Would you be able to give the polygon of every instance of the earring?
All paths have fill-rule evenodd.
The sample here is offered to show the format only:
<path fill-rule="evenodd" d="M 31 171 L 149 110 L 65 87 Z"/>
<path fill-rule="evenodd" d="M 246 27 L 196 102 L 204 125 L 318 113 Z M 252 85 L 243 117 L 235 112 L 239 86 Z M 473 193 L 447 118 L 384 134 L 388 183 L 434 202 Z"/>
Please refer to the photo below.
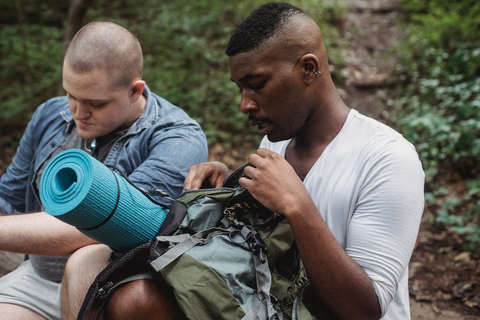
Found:
<path fill-rule="evenodd" d="M 318 72 L 314 69 L 312 69 L 313 73 L 317 76 L 318 75 L 322 73 L 319 71 Z"/>

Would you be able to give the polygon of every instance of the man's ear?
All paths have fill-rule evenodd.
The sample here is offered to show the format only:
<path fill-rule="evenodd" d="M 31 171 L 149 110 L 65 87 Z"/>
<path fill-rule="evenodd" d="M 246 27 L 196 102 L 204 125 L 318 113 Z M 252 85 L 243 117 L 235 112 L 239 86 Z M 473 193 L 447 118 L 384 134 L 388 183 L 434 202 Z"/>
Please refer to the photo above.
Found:
<path fill-rule="evenodd" d="M 129 92 L 131 104 L 135 102 L 141 97 L 145 87 L 145 81 L 138 79 L 137 79 L 133 81 L 130 87 L 130 92 Z"/>
<path fill-rule="evenodd" d="M 305 54 L 300 60 L 299 62 L 303 68 L 304 73 L 305 77 L 305 83 L 308 85 L 312 83 L 316 78 L 317 77 L 321 75 L 320 66 L 321 68 L 319 60 L 316 55 L 309 53 L 310 54 Z"/>

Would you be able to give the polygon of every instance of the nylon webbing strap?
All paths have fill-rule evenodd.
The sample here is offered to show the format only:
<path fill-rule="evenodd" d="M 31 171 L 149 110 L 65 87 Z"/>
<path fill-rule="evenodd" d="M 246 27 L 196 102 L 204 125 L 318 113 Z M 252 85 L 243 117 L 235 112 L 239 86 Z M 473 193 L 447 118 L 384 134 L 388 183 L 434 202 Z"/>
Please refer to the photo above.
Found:
<path fill-rule="evenodd" d="M 304 282 L 299 289 L 294 301 L 293 308 L 292 316 L 292 320 L 300 320 L 298 317 L 298 311 L 303 292 L 307 284 L 309 284 L 309 282 L 308 280 Z"/>
<path fill-rule="evenodd" d="M 178 236 L 160 236 L 156 238 L 160 238 L 162 242 L 168 241 L 173 243 L 175 239 L 181 239 L 181 242 L 176 245 L 158 258 L 151 262 L 151 266 L 158 272 L 182 255 L 187 251 L 197 245 L 201 243 L 203 244 L 209 241 L 214 235 L 221 234 L 227 234 L 230 232 L 228 229 L 224 229 L 215 227 L 213 228 L 205 229 L 191 236 L 187 235 L 187 238 L 181 237 L 175 238 Z"/>
<path fill-rule="evenodd" d="M 254 255 L 255 276 L 256 278 L 257 291 L 260 302 L 241 319 L 244 320 L 269 319 L 278 319 L 277 312 L 270 300 L 271 275 L 268 264 L 268 260 L 262 263 L 257 255 Z"/>
<path fill-rule="evenodd" d="M 147 273 L 141 273 L 130 276 L 120 281 L 114 285 L 106 292 L 102 298 L 105 299 L 103 303 L 100 306 L 93 320 L 97 320 L 99 316 L 101 311 L 105 305 L 108 301 L 106 298 L 108 296 L 118 287 L 122 285 L 133 281 L 140 280 L 151 279 L 155 279 L 155 278 L 151 273 L 145 272 Z"/>

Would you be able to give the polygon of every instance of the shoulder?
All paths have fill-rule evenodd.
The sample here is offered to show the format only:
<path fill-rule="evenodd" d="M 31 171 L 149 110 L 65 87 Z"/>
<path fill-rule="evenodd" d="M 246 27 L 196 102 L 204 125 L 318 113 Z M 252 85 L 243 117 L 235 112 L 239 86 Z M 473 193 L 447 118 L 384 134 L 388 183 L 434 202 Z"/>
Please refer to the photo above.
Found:
<path fill-rule="evenodd" d="M 179 121 L 192 122 L 196 123 L 186 112 L 179 107 L 162 97 L 152 92 L 150 97 L 155 101 L 155 105 L 158 109 L 159 117 L 165 121 L 172 121 L 174 122 Z"/>
<path fill-rule="evenodd" d="M 133 129 L 140 133 L 141 138 L 149 137 L 148 141 L 154 144 L 168 139 L 173 142 L 181 138 L 184 143 L 186 142 L 206 148 L 206 138 L 199 124 L 193 119 L 183 110 L 167 100 L 150 91 L 147 91 L 147 103 L 145 111 Z"/>
<path fill-rule="evenodd" d="M 355 110 L 352 109 L 340 133 L 351 134 L 356 133 L 354 134 L 358 135 L 358 139 L 373 139 L 377 138 L 384 139 L 388 139 L 401 137 L 402 135 L 389 126 L 381 122 L 370 117 L 364 115 Z"/>
<path fill-rule="evenodd" d="M 44 106 L 43 108 L 59 110 L 60 111 L 64 110 L 68 110 L 69 108 L 68 100 L 66 96 L 57 96 L 59 97 L 55 97 L 48 100 L 43 104 L 40 106 Z"/>
<path fill-rule="evenodd" d="M 379 154 L 397 152 L 405 152 L 417 155 L 416 154 L 415 147 L 398 132 L 389 126 L 379 121 L 361 114 L 355 110 L 352 110 L 344 126 L 336 138 L 345 147 L 358 150 L 362 150 L 371 154 Z"/>
<path fill-rule="evenodd" d="M 362 115 L 352 109 L 352 116 L 349 123 L 346 123 L 345 129 L 340 139 L 344 148 L 350 151 L 351 157 L 359 167 L 363 167 L 375 176 L 379 176 L 380 172 L 389 173 L 393 175 L 406 174 L 416 176 L 423 181 L 423 168 L 417 152 L 413 144 L 407 140 L 399 133 L 389 126 L 369 117 Z"/>
<path fill-rule="evenodd" d="M 66 96 L 58 96 L 60 97 L 55 97 L 48 100 L 42 104 L 35 110 L 35 114 L 45 117 L 52 118 L 56 118 L 60 116 L 62 112 L 69 112 L 69 107 L 68 100 Z"/>
<path fill-rule="evenodd" d="M 36 108 L 29 125 L 39 126 L 47 128 L 53 123 L 68 122 L 73 119 L 69 108 L 68 101 L 66 96 L 62 96 L 60 97 L 56 97 L 48 100 Z"/>

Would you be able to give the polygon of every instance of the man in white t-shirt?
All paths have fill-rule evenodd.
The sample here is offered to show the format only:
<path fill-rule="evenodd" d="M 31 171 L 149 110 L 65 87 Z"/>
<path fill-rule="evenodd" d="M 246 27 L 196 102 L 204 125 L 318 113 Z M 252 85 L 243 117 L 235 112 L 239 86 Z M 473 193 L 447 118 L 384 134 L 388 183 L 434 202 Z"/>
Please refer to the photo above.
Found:
<path fill-rule="evenodd" d="M 309 16 L 299 9 L 285 3 L 267 3 L 256 10 L 238 27 L 231 38 L 226 51 L 230 61 L 231 79 L 241 90 L 241 110 L 264 137 L 259 150 L 247 158 L 251 165 L 244 169 L 245 177 L 238 182 L 267 208 L 284 216 L 290 225 L 317 303 L 326 314 L 316 315 L 323 319 L 410 319 L 408 288 L 408 265 L 417 235 L 424 204 L 423 190 L 424 174 L 415 148 L 394 130 L 347 107 L 339 95 L 330 76 L 327 56 L 319 27 Z M 182 319 L 181 311 L 173 315 L 167 311 L 175 310 L 175 301 L 163 288 L 149 286 L 147 282 L 135 281 L 115 293 L 107 308 L 108 316 L 117 319 Z M 218 162 L 192 166 L 184 184 L 185 189 L 199 189 L 206 180 L 214 187 L 221 187 L 229 172 L 226 166 Z"/>
<path fill-rule="evenodd" d="M 318 26 L 310 17 L 297 8 L 284 3 L 268 3 L 255 11 L 238 27 L 231 38 L 226 52 L 230 59 L 231 79 L 241 90 L 241 111 L 249 116 L 250 123 L 258 127 L 258 133 L 265 136 L 258 151 L 247 158 L 253 166 L 244 168 L 246 178 L 240 179 L 240 184 L 269 209 L 285 216 L 291 227 L 310 282 L 319 300 L 336 319 L 410 319 L 408 288 L 408 264 L 416 240 L 424 204 L 423 190 L 424 174 L 415 148 L 394 130 L 347 107 L 337 92 L 330 75 L 327 55 Z M 183 187 L 198 189 L 206 178 L 217 188 L 228 174 L 226 167 L 218 163 L 208 163 L 192 167 Z"/>

